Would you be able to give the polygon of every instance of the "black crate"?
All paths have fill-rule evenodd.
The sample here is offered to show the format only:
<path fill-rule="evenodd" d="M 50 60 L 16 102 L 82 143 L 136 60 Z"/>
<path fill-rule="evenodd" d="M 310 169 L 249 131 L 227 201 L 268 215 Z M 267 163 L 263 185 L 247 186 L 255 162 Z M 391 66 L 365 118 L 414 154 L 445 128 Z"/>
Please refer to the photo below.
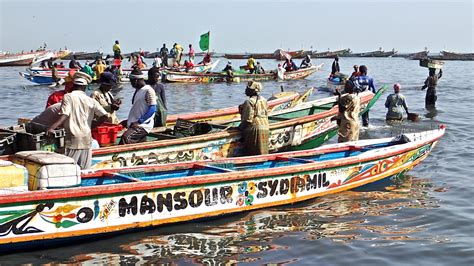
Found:
<path fill-rule="evenodd" d="M 3 130 L 0 129 L 0 155 L 5 155 L 14 154 L 16 150 L 16 133 L 11 131 Z"/>
<path fill-rule="evenodd" d="M 46 133 L 47 127 L 43 126 L 43 125 L 30 122 L 30 123 L 13 126 L 6 129 L 16 133 L 16 151 L 39 150 L 49 151 L 54 152 L 62 152 L 64 145 L 65 130 L 63 129 L 54 130 L 53 135 L 49 137 Z"/>

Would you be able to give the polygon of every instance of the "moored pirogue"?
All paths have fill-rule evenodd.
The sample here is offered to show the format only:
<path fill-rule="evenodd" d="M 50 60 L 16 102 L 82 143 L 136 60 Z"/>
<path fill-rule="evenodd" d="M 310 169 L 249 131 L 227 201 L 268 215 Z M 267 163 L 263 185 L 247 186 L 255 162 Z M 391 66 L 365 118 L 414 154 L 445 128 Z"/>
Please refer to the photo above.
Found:
<path fill-rule="evenodd" d="M 49 244 L 76 239 L 95 238 L 99 235 L 116 233 L 122 231 L 185 221 L 293 203 L 362 186 L 382 179 L 401 176 L 425 159 L 445 132 L 444 126 L 437 130 L 406 134 L 393 138 L 376 139 L 328 145 L 313 150 L 201 162 L 191 162 L 157 166 L 144 166 L 119 170 L 104 170 L 82 174 L 76 187 L 51 189 L 40 191 L 12 192 L 6 195 L 0 195 L 0 247 L 2 252 L 31 246 L 42 247 Z M 23 154 L 21 158 L 29 158 L 35 154 Z"/>
<path fill-rule="evenodd" d="M 262 81 L 277 80 L 279 79 L 277 71 L 273 71 L 268 73 L 260 74 L 234 73 L 233 77 L 229 77 L 226 73 L 220 72 L 199 73 L 195 73 L 177 72 L 168 71 L 163 74 L 162 80 L 168 82 L 191 83 L 207 83 L 230 82 L 241 82 L 253 80 L 254 81 Z M 303 79 L 316 72 L 320 70 L 324 64 L 321 64 L 317 66 L 313 66 L 306 68 L 299 69 L 295 71 L 288 72 L 284 72 L 282 76 L 282 80 L 288 80 Z"/>

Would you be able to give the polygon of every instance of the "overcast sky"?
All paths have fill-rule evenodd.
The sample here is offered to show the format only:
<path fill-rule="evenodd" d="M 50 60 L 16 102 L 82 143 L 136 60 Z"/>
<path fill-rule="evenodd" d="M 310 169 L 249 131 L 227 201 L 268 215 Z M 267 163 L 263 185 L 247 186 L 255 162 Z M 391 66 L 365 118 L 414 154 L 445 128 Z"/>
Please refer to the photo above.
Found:
<path fill-rule="evenodd" d="M 473 0 L 451 1 L 428 0 L 370 1 L 366 0 L 352 1 L 317 1 L 215 0 L 143 1 L 139 0 L 121 1 L 112 0 L 104 1 L 77 0 L 47 1 L 0 0 L 1 17 L 0 26 L 0 50 L 12 52 L 37 48 L 45 42 L 54 50 L 65 46 L 74 51 L 102 51 L 110 53 L 114 40 L 119 39 L 124 52 L 142 49 L 152 51 L 166 42 L 170 46 L 176 41 L 184 46 L 191 43 L 197 47 L 201 33 L 211 30 L 211 49 L 220 52 L 271 52 L 278 48 L 295 50 L 312 48 L 320 51 L 350 48 L 356 52 L 372 51 L 382 47 L 386 50 L 395 49 L 402 52 L 417 52 L 427 47 L 433 53 L 443 49 L 460 52 L 474 52 L 473 43 Z"/>

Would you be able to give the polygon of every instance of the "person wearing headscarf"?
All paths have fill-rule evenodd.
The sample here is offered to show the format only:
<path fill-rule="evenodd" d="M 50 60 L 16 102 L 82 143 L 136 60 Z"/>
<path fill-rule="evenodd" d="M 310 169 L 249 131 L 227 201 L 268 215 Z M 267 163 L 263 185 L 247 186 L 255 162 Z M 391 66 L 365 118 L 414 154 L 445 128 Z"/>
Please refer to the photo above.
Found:
<path fill-rule="evenodd" d="M 389 95 L 388 96 L 385 103 L 385 107 L 389 109 L 386 115 L 386 120 L 403 120 L 402 106 L 406 112 L 407 116 L 409 114 L 408 109 L 406 102 L 405 96 L 400 93 L 401 86 L 399 83 L 395 83 L 397 84 L 394 84 L 394 93 Z"/>
<path fill-rule="evenodd" d="M 436 74 L 436 69 L 434 68 L 430 68 L 429 71 L 429 77 L 426 79 L 424 84 L 421 90 L 428 88 L 426 93 L 425 100 L 425 108 L 429 109 L 430 108 L 434 108 L 437 100 L 436 89 L 436 88 L 438 81 L 442 76 L 442 70 L 440 69 L 438 74 Z"/>
<path fill-rule="evenodd" d="M 85 73 L 77 71 L 74 75 L 74 86 L 72 92 L 66 94 L 62 100 L 60 111 L 60 118 L 47 129 L 47 134 L 51 135 L 58 126 L 63 125 L 66 133 L 65 140 L 65 155 L 73 158 L 78 165 L 83 169 L 89 169 L 91 165 L 92 155 L 92 146 L 91 127 L 94 117 L 98 118 L 96 122 L 101 123 L 105 121 L 107 117 L 107 113 L 104 109 L 98 102 L 86 95 L 85 90 L 88 84 L 92 83 L 92 77 Z"/>
<path fill-rule="evenodd" d="M 92 92 L 91 97 L 95 100 L 106 110 L 109 115 L 106 121 L 113 124 L 119 124 L 120 121 L 118 119 L 115 112 L 119 109 L 121 102 L 120 100 L 115 100 L 114 97 L 110 91 L 116 84 L 116 77 L 112 73 L 108 72 L 104 72 L 101 76 L 100 81 L 100 87 L 96 89 Z"/>
<path fill-rule="evenodd" d="M 249 98 L 241 105 L 239 105 L 239 112 L 241 116 L 241 122 L 239 126 L 243 136 L 244 141 L 243 146 L 243 154 L 250 156 L 253 155 L 257 155 L 268 154 L 269 150 L 269 138 L 270 134 L 268 116 L 268 105 L 266 100 L 259 95 L 264 87 L 258 82 L 249 81 L 245 91 L 245 93 Z"/>
<path fill-rule="evenodd" d="M 136 89 L 132 98 L 132 106 L 127 120 L 121 122 L 128 129 L 123 133 L 120 144 L 129 144 L 142 142 L 146 140 L 146 136 L 152 129 L 154 125 L 154 118 L 157 107 L 157 101 L 155 92 L 151 86 L 145 83 L 145 75 L 139 69 L 134 69 L 129 76 L 132 87 Z"/>
<path fill-rule="evenodd" d="M 309 54 L 305 56 L 305 57 L 302 61 L 300 66 L 300 70 L 302 68 L 307 68 L 312 66 L 311 58 Z"/>
<path fill-rule="evenodd" d="M 359 123 L 360 103 L 360 99 L 358 95 L 354 92 L 354 87 L 350 86 L 345 88 L 346 94 L 341 97 L 340 91 L 335 91 L 339 95 L 338 102 L 338 115 L 332 118 L 331 120 L 337 120 L 339 126 L 338 131 L 338 141 L 339 143 L 351 141 L 355 141 L 359 139 Z"/>

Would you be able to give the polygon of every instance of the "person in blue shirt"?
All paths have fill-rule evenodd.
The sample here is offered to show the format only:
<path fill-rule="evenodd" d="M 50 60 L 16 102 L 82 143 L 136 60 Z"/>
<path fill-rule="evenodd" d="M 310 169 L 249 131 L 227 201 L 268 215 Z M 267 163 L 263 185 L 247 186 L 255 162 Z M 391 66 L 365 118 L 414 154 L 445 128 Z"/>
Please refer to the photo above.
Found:
<path fill-rule="evenodd" d="M 360 76 L 356 77 L 354 80 L 354 84 L 357 92 L 359 93 L 368 90 L 372 91 L 374 93 L 376 92 L 374 83 L 373 78 L 369 77 L 367 74 L 368 68 L 364 65 L 359 66 Z M 363 126 L 368 128 L 369 124 L 369 113 L 367 110 L 362 116 Z"/>

